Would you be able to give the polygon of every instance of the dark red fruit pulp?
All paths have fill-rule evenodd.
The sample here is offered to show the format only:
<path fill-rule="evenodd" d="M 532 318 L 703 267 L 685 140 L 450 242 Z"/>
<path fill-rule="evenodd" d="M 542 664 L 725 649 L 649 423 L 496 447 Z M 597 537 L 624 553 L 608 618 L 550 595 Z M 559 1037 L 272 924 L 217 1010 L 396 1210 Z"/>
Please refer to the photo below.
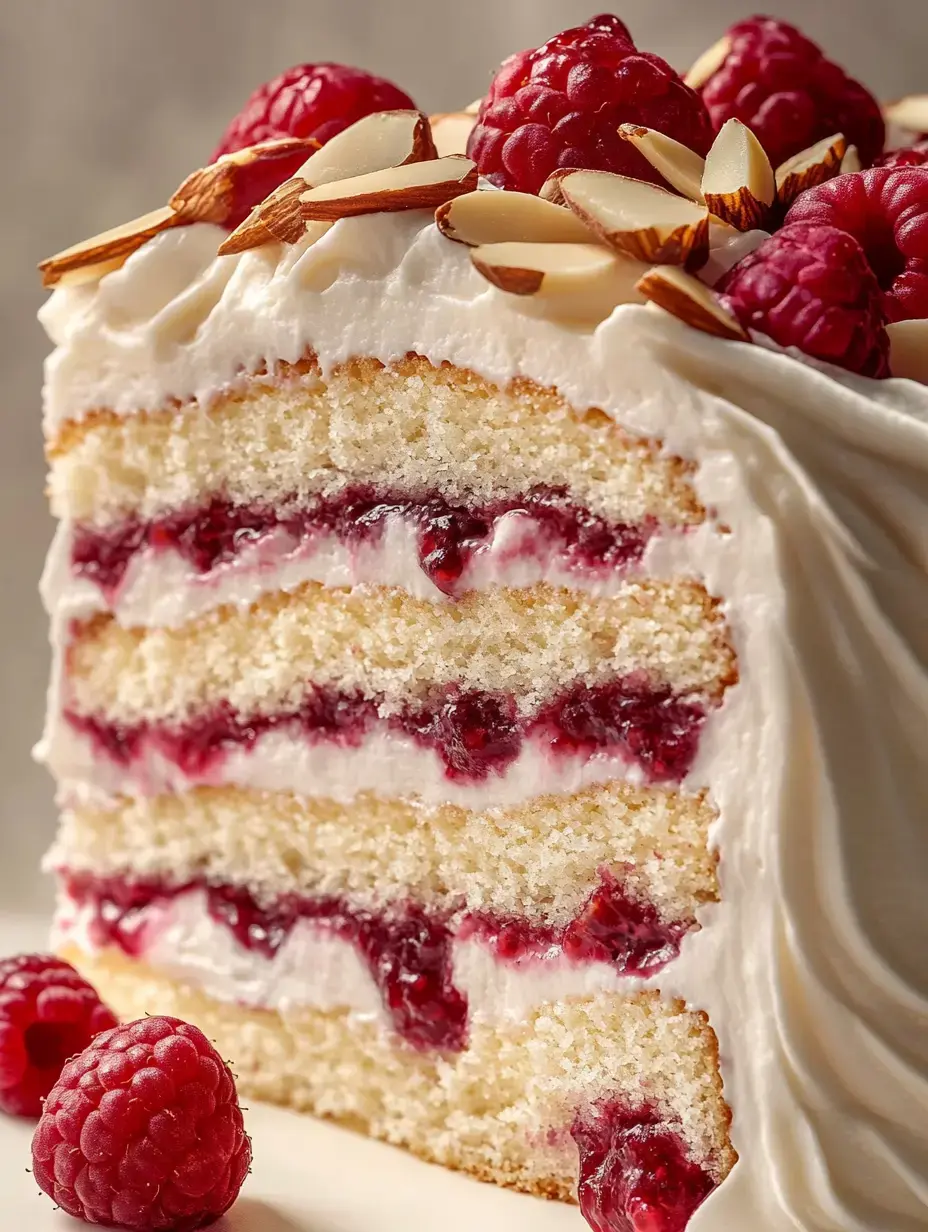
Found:
<path fill-rule="evenodd" d="M 682 781 L 694 761 L 705 711 L 702 705 L 676 697 L 668 688 L 636 676 L 594 687 L 579 684 L 534 717 L 519 717 L 512 695 L 448 690 L 417 702 L 410 702 L 403 711 L 381 718 L 379 701 L 331 689 L 311 687 L 297 709 L 260 716 L 241 715 L 225 704 L 180 726 L 158 724 L 127 726 L 65 710 L 70 725 L 89 736 L 112 761 L 128 767 L 148 750 L 156 751 L 194 779 L 207 775 L 232 748 L 250 748 L 261 735 L 272 730 L 292 731 L 307 739 L 356 748 L 378 722 L 439 753 L 450 781 L 482 782 L 492 773 L 502 773 L 517 757 L 526 739 L 542 740 L 557 755 L 620 749 L 655 782 Z"/>
<path fill-rule="evenodd" d="M 522 497 L 483 506 L 452 505 L 437 492 L 411 497 L 356 487 L 298 509 L 284 503 L 278 508 L 235 505 L 216 497 L 208 506 L 173 513 L 148 523 L 129 519 L 106 531 L 86 525 L 76 529 L 72 550 L 72 571 L 95 582 L 110 599 L 116 593 L 135 554 L 147 547 L 175 550 L 202 575 L 234 559 L 243 548 L 274 531 L 284 530 L 289 538 L 288 551 L 296 552 L 319 533 L 333 533 L 345 543 L 377 541 L 390 514 L 405 517 L 418 528 L 420 566 L 440 590 L 451 594 L 474 552 L 491 538 L 498 519 L 517 510 L 534 517 L 548 542 L 559 544 L 566 567 L 619 568 L 640 560 L 653 529 L 652 525 L 612 524 L 571 502 L 565 489 L 538 487 Z"/>
<path fill-rule="evenodd" d="M 683 1232 L 693 1214 L 717 1184 L 706 1171 L 687 1157 L 681 1137 L 650 1107 L 631 1108 L 619 1102 L 610 1102 L 577 1117 L 571 1131 L 579 1153 L 579 1175 L 578 1196 L 582 1213 L 594 1232 Z"/>

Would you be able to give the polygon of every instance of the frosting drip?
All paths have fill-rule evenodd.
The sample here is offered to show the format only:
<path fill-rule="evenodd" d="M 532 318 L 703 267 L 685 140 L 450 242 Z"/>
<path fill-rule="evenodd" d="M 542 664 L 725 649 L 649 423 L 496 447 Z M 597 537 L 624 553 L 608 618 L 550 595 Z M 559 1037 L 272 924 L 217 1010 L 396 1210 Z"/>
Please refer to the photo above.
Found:
<path fill-rule="evenodd" d="M 235 258 L 213 259 L 219 233 L 206 226 L 160 236 L 98 287 L 56 292 L 42 316 L 59 348 L 47 364 L 46 421 L 50 431 L 102 404 L 121 414 L 187 397 L 208 398 L 244 371 L 316 351 L 324 371 L 356 353 L 390 362 L 413 350 L 436 363 L 450 361 L 499 383 L 523 375 L 553 387 L 579 409 L 597 405 L 627 428 L 699 463 L 698 496 L 734 534 L 691 538 L 684 547 L 690 567 L 724 598 L 736 638 L 741 679 L 705 733 L 693 774 L 706 784 L 721 816 L 713 836 L 721 854 L 722 902 L 700 912 L 701 931 L 688 935 L 661 988 L 706 1011 L 717 1033 L 738 1165 L 689 1222 L 690 1232 L 724 1232 L 746 1225 L 759 1232 L 911 1232 L 928 1228 L 928 766 L 928 391 L 906 382 L 857 380 L 765 349 L 707 339 L 649 308 L 623 306 L 592 332 L 572 331 L 533 317 L 475 275 L 465 251 L 441 238 L 422 216 L 343 219 L 312 248 L 263 249 Z M 649 564 L 659 570 L 664 544 L 649 547 Z"/>

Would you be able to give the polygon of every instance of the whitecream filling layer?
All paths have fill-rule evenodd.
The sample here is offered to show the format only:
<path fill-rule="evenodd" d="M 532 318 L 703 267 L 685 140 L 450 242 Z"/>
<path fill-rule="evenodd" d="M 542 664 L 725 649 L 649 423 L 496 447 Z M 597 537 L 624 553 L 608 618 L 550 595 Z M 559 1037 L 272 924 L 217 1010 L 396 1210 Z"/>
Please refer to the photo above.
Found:
<path fill-rule="evenodd" d="M 205 891 L 193 889 L 165 902 L 153 903 L 132 915 L 138 958 L 154 969 L 193 986 L 219 1000 L 286 1013 L 289 1009 L 310 1008 L 325 1010 L 348 1009 L 389 1026 L 390 1020 L 365 962 L 351 942 L 308 920 L 298 921 L 272 957 L 240 945 L 230 930 L 210 916 Z M 601 962 L 575 963 L 555 948 L 543 956 L 517 962 L 501 962 L 477 939 L 454 942 L 452 968 L 454 986 L 467 997 L 470 1015 L 490 1021 L 523 1017 L 530 1009 L 545 1002 L 604 991 L 638 991 L 646 982 L 618 974 L 610 964 Z M 100 951 L 91 934 L 93 910 L 63 896 L 59 901 L 54 937 L 56 947 L 71 943 L 88 955 Z"/>
<path fill-rule="evenodd" d="M 45 760 L 66 791 L 70 782 L 110 794 L 156 795 L 187 790 L 195 786 L 230 786 L 261 791 L 289 791 L 300 796 L 348 802 L 366 791 L 385 797 L 416 798 L 427 805 L 451 804 L 472 810 L 517 805 L 540 795 L 573 793 L 594 784 L 615 781 L 643 784 L 647 777 L 639 764 L 617 752 L 588 754 L 583 752 L 555 753 L 540 740 L 527 737 L 517 757 L 502 770 L 491 770 L 485 779 L 468 781 L 451 778 L 439 753 L 400 733 L 384 730 L 368 733 L 356 747 L 279 731 L 263 732 L 250 747 L 233 746 L 212 758 L 202 772 L 188 773 L 149 744 L 129 765 L 122 765 L 96 749 L 92 738 L 76 730 L 59 717 L 45 751 Z"/>

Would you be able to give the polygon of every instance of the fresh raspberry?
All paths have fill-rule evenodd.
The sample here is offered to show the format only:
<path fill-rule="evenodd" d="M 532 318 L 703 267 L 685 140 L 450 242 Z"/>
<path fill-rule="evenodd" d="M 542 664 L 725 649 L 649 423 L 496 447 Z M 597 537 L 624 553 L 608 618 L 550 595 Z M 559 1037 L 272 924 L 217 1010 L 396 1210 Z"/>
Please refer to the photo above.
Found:
<path fill-rule="evenodd" d="M 70 964 L 50 955 L 27 955 L 0 960 L 0 1111 L 33 1118 L 41 1113 L 42 1101 L 58 1080 L 65 1062 L 86 1047 L 96 1034 L 115 1025 L 116 1019 L 94 990 Z"/>
<path fill-rule="evenodd" d="M 836 227 L 854 236 L 860 243 L 884 293 L 886 315 L 890 321 L 928 318 L 928 168 L 909 167 L 905 168 L 876 168 L 835 178 L 801 195 L 788 212 L 785 223 L 808 222 Z"/>
<path fill-rule="evenodd" d="M 87 1222 L 151 1232 L 189 1232 L 214 1222 L 232 1205 L 250 1168 L 251 1152 L 231 1071 L 199 1029 L 173 1017 L 150 1017 L 104 1032 L 66 1066 L 49 1096 L 32 1142 L 34 1176 L 40 1186 L 66 1212 Z"/>
<path fill-rule="evenodd" d="M 310 137 L 322 144 L 366 115 L 383 110 L 415 109 L 415 105 L 407 94 L 389 81 L 353 67 L 332 63 L 298 65 L 261 86 L 251 95 L 241 112 L 230 123 L 213 155 L 213 161 L 221 155 L 267 140 L 284 137 Z"/>
<path fill-rule="evenodd" d="M 626 122 L 654 128 L 704 155 L 712 141 L 711 123 L 703 102 L 662 58 L 637 51 L 625 25 L 615 17 L 602 14 L 583 26 L 564 31 L 540 47 L 510 57 L 500 67 L 483 102 L 467 148 L 483 175 L 500 187 L 536 194 L 550 173 L 560 167 L 590 168 L 615 172 L 658 183 L 664 181 L 637 150 L 618 135 L 619 126 Z"/>
<path fill-rule="evenodd" d="M 718 288 L 744 328 L 758 331 L 783 347 L 795 347 L 807 355 L 877 379 L 889 376 L 889 342 L 880 288 L 858 241 L 852 236 L 832 226 L 798 223 L 784 227 L 728 272 Z"/>
<path fill-rule="evenodd" d="M 922 139 L 911 146 L 897 149 L 886 153 L 877 160 L 875 166 L 887 168 L 918 167 L 928 163 L 928 140 Z"/>
<path fill-rule="evenodd" d="M 747 125 L 759 139 L 775 167 L 820 140 L 840 132 L 857 147 L 863 164 L 868 167 L 883 151 L 886 129 L 879 104 L 863 86 L 848 77 L 840 67 L 827 59 L 818 46 L 786 22 L 756 16 L 733 26 L 726 34 L 732 45 L 724 62 L 702 87 L 702 95 L 717 128 L 733 117 Z"/>

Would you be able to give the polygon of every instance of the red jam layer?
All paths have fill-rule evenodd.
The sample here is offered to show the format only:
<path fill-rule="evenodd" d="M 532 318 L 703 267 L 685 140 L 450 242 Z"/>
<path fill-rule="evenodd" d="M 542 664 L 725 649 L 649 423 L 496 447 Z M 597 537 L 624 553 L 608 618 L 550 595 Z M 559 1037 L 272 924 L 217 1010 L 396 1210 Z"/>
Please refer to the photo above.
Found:
<path fill-rule="evenodd" d="M 601 882 L 577 917 L 564 928 L 554 929 L 521 920 L 436 912 L 408 900 L 376 911 L 358 908 L 340 898 L 287 895 L 270 902 L 259 902 L 245 887 L 194 880 L 175 885 L 166 881 L 95 877 L 91 874 L 63 872 L 62 888 L 76 905 L 91 907 L 90 938 L 95 947 L 117 946 L 134 959 L 145 952 L 145 909 L 192 890 L 205 891 L 210 916 L 229 930 L 243 948 L 272 959 L 299 920 L 309 920 L 354 944 L 365 961 L 400 1037 L 419 1050 L 461 1051 L 467 1043 L 467 1001 L 453 984 L 452 940 L 474 936 L 493 949 L 500 962 L 513 963 L 537 961 L 557 945 L 574 961 L 610 961 L 621 974 L 652 976 L 677 955 L 683 935 L 696 925 L 694 920 L 663 922 L 652 904 L 629 897 L 614 876 L 604 871 Z"/>
<path fill-rule="evenodd" d="M 717 1185 L 707 1171 L 688 1158 L 682 1139 L 652 1107 L 631 1108 L 621 1102 L 609 1102 L 576 1119 L 571 1132 L 579 1153 L 579 1174 L 578 1197 L 582 1213 L 594 1232 L 684 1232 L 694 1212 Z"/>
<path fill-rule="evenodd" d="M 651 782 L 680 782 L 693 765 L 706 712 L 702 704 L 676 696 L 668 686 L 651 684 L 640 674 L 597 686 L 578 684 L 531 717 L 519 717 L 514 696 L 449 689 L 424 700 L 408 703 L 402 711 L 380 718 L 380 702 L 357 694 L 312 686 L 297 709 L 266 716 L 242 716 L 226 704 L 181 726 L 145 723 L 129 726 L 65 710 L 66 721 L 93 741 L 97 751 L 127 768 L 147 752 L 158 752 L 194 780 L 216 771 L 225 755 L 234 749 L 250 748 L 268 731 L 285 731 L 314 742 L 331 741 L 343 747 L 356 747 L 379 723 L 441 756 L 448 779 L 458 782 L 480 782 L 503 772 L 517 758 L 526 739 L 543 743 L 554 755 L 620 753 L 639 766 Z"/>
<path fill-rule="evenodd" d="M 95 582 L 112 602 L 134 555 L 146 548 L 177 551 L 201 575 L 235 559 L 240 552 L 275 531 L 284 531 L 289 539 L 287 554 L 296 553 L 320 533 L 333 534 L 349 545 L 379 541 L 388 515 L 400 515 L 417 528 L 420 566 L 440 590 L 452 594 L 474 552 L 490 540 L 501 517 L 516 510 L 530 515 L 538 524 L 542 539 L 557 547 L 566 568 L 583 568 L 599 571 L 621 569 L 639 561 L 656 525 L 652 522 L 635 525 L 610 523 L 570 501 L 565 488 L 537 487 L 524 496 L 486 505 L 452 505 L 436 491 L 412 497 L 355 486 L 331 498 L 322 498 L 301 509 L 283 501 L 279 508 L 235 505 L 215 497 L 207 507 L 171 513 L 153 521 L 130 519 L 105 532 L 91 526 L 76 527 L 72 549 L 72 572 Z"/>

